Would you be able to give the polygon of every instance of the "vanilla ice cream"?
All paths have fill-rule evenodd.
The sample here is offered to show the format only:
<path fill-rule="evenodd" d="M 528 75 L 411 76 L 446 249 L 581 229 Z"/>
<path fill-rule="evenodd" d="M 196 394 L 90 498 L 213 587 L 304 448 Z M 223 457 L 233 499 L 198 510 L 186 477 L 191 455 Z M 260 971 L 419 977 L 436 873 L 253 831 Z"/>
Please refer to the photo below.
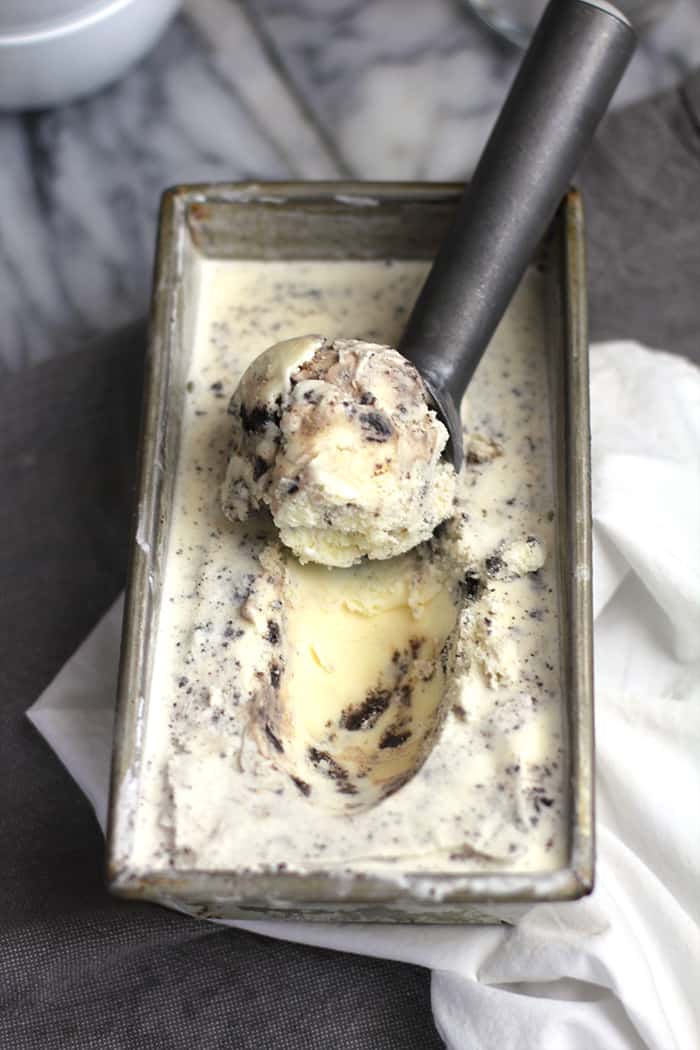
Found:
<path fill-rule="evenodd" d="M 307 336 L 283 341 L 264 351 L 245 372 L 229 406 L 232 419 L 231 453 L 222 495 L 223 510 L 231 519 L 242 521 L 263 505 L 268 505 L 282 541 L 302 560 L 333 566 L 351 566 L 363 558 L 386 559 L 405 552 L 430 537 L 437 525 L 452 513 L 456 477 L 452 464 L 440 458 L 448 439 L 447 430 L 427 403 L 425 389 L 417 369 L 391 347 L 358 340 Z"/>

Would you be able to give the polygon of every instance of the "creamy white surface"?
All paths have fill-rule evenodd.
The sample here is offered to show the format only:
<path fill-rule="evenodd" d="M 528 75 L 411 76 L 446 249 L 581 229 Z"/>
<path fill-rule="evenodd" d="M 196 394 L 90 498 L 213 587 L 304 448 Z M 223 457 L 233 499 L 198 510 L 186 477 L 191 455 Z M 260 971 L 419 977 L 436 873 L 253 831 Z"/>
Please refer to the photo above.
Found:
<path fill-rule="evenodd" d="M 427 269 L 423 262 L 206 262 L 202 264 L 202 289 L 189 380 L 148 718 L 132 862 L 139 868 L 251 869 L 419 871 L 552 871 L 565 863 L 566 770 L 559 685 L 559 645 L 552 556 L 538 573 L 515 579 L 496 565 L 478 609 L 467 606 L 462 638 L 477 650 L 428 760 L 401 790 L 361 813 L 339 813 L 302 794 L 271 757 L 262 755 L 249 729 L 250 700 L 270 659 L 244 608 L 261 572 L 257 556 L 273 536 L 263 522 L 242 526 L 227 521 L 219 506 L 219 484 L 225 468 L 229 427 L 225 406 L 245 367 L 269 344 L 308 330 L 394 343 Z M 529 273 L 472 382 L 466 416 L 470 432 L 479 431 L 458 488 L 459 534 L 452 545 L 465 569 L 532 535 L 554 551 L 549 422 L 539 274 Z M 518 561 L 529 560 L 518 547 Z"/>

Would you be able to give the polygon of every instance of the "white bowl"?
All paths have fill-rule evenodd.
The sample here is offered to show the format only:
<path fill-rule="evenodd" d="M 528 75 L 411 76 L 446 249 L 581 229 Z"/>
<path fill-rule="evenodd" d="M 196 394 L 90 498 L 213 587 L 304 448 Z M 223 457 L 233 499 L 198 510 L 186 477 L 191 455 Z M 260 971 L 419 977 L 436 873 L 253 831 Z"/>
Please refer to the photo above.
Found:
<path fill-rule="evenodd" d="M 53 106 L 90 93 L 117 79 L 153 45 L 178 7 L 181 0 L 32 0 L 0 0 L 0 110 L 36 109 Z"/>

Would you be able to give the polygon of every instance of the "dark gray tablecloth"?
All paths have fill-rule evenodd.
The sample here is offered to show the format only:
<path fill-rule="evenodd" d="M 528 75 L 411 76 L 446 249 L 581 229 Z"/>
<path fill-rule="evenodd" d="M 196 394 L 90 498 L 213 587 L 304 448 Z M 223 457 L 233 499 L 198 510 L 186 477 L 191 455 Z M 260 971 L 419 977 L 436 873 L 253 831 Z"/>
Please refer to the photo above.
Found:
<path fill-rule="evenodd" d="M 103 842 L 88 804 L 53 754 L 22 716 L 123 587 L 145 331 L 136 329 L 8 379 L 0 393 L 0 432 L 2 439 L 0 522 L 0 695 L 4 714 L 0 745 L 2 777 L 0 901 L 0 1047 L 17 1050 L 217 1047 L 298 1050 L 427 1050 L 442 1045 L 430 1019 L 429 974 L 414 967 L 302 947 L 202 924 L 153 906 L 115 901 L 106 894 L 102 880 Z M 631 337 L 700 359 L 697 329 L 700 318 L 700 75 L 679 91 L 611 117 L 580 175 L 587 206 L 592 338 Z"/>

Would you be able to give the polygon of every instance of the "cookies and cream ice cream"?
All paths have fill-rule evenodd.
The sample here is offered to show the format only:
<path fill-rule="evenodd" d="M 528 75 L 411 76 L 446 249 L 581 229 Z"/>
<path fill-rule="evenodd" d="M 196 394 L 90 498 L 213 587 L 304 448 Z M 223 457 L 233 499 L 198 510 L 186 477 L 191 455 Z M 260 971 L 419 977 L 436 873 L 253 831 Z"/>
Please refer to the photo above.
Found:
<path fill-rule="evenodd" d="M 427 270 L 425 261 L 204 260 L 200 265 L 194 332 L 186 373 L 177 379 L 182 415 L 172 512 L 169 522 L 146 722 L 130 865 L 140 871 L 308 872 L 377 873 L 399 887 L 407 873 L 420 873 L 426 897 L 439 892 L 444 873 L 522 873 L 559 870 L 567 855 L 568 774 L 557 591 L 558 569 L 553 497 L 553 462 L 540 273 L 530 270 L 472 380 L 464 467 L 455 483 L 454 513 L 430 538 L 399 557 L 336 568 L 301 562 L 282 544 L 268 514 L 229 519 L 221 510 L 221 483 L 228 465 L 231 426 L 230 399 L 261 349 L 301 331 L 325 331 L 328 341 L 291 367 L 303 368 L 342 333 L 354 329 L 366 344 L 385 346 L 397 339 Z"/>
<path fill-rule="evenodd" d="M 222 494 L 223 510 L 233 520 L 243 521 L 263 505 L 268 505 L 282 541 L 302 562 L 311 561 L 331 566 L 351 566 L 363 558 L 386 559 L 401 554 L 430 537 L 437 525 L 451 514 L 455 485 L 455 468 L 440 457 L 448 439 L 447 430 L 427 403 L 425 388 L 417 370 L 399 352 L 387 346 L 360 340 L 307 336 L 283 341 L 264 351 L 247 369 L 230 403 L 232 448 Z"/>
<path fill-rule="evenodd" d="M 316 564 L 303 565 L 273 542 L 260 554 L 264 574 L 249 602 L 245 614 L 259 617 L 273 670 L 254 692 L 250 724 L 262 752 L 289 774 L 298 790 L 326 808 L 350 811 L 364 809 L 397 790 L 413 775 L 427 756 L 441 724 L 452 673 L 454 637 L 460 604 L 460 584 L 437 549 L 423 547 L 393 559 L 363 562 L 359 567 L 331 571 Z"/>

